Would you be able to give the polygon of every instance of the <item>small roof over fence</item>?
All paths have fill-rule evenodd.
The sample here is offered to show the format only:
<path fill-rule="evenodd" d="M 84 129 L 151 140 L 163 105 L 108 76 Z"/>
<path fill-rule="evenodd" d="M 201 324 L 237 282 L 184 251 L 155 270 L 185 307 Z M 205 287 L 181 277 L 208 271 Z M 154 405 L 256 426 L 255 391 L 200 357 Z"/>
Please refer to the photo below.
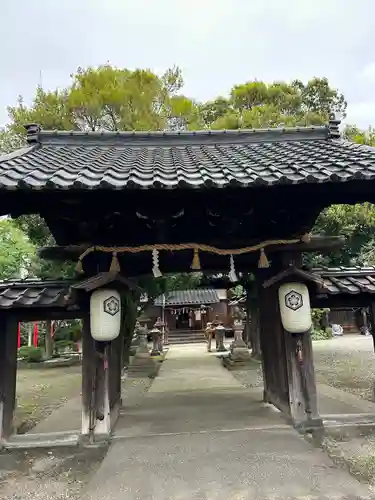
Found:
<path fill-rule="evenodd" d="M 33 308 L 39 308 L 62 307 L 66 306 L 66 296 L 69 292 L 69 287 L 75 282 L 68 280 L 48 280 L 27 279 L 23 280 L 10 280 L 0 281 L 0 309 Z"/>
<path fill-rule="evenodd" d="M 311 273 L 319 277 L 323 280 L 323 286 L 317 288 L 317 294 L 321 295 L 325 294 L 329 296 L 346 295 L 375 294 L 375 266 L 369 266 L 367 267 L 338 267 L 334 268 L 324 267 L 311 269 Z M 245 303 L 245 296 L 242 296 L 229 302 L 231 306 Z"/>
<path fill-rule="evenodd" d="M 10 280 L 0 281 L 0 310 L 15 309 L 39 309 L 58 308 L 65 309 L 68 305 L 68 296 L 71 288 L 79 282 L 75 280 L 51 280 L 26 279 L 22 280 Z M 323 287 L 317 291 L 317 296 L 324 293 L 327 297 L 344 296 L 374 295 L 375 300 L 375 267 L 343 267 L 331 268 L 325 267 L 312 269 L 312 273 L 323 279 Z M 216 289 L 204 288 L 192 290 L 179 290 L 168 292 L 165 296 L 165 306 L 186 305 L 201 305 L 219 303 L 220 299 Z M 245 302 L 245 297 L 230 301 L 230 306 Z M 163 303 L 163 296 L 161 295 L 155 299 L 154 304 L 160 307 Z"/>

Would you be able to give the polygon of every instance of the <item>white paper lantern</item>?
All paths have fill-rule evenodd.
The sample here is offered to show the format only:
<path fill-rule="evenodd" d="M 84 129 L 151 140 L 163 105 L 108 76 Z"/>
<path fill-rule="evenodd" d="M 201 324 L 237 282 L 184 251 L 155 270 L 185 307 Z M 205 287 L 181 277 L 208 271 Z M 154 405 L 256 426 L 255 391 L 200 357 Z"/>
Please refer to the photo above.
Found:
<path fill-rule="evenodd" d="M 121 300 L 120 295 L 116 290 L 100 289 L 93 292 L 90 299 L 90 324 L 91 334 L 94 339 L 98 341 L 111 341 L 119 336 L 121 324 Z"/>
<path fill-rule="evenodd" d="M 279 296 L 279 300 L 280 312 L 282 324 L 285 330 L 291 333 L 303 333 L 309 331 L 312 325 L 309 291 L 306 285 L 302 283 L 287 283 L 280 286 L 278 294 Z"/>

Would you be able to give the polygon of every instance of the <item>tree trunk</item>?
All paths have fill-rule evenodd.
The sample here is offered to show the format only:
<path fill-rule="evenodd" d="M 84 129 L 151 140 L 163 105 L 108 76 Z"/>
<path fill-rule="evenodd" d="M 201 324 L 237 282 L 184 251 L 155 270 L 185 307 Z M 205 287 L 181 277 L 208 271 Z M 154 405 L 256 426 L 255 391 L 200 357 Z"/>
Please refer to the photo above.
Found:
<path fill-rule="evenodd" d="M 252 348 L 251 324 L 252 319 L 251 316 L 251 301 L 250 297 L 249 290 L 246 290 L 246 303 L 245 301 L 246 309 L 246 316 L 244 332 L 244 340 L 246 344 L 249 348 Z"/>
<path fill-rule="evenodd" d="M 28 324 L 28 347 L 31 347 L 33 344 L 33 324 L 34 323 L 30 322 Z"/>
<path fill-rule="evenodd" d="M 123 343 L 124 341 L 122 364 L 123 367 L 127 367 L 129 365 L 131 344 L 133 336 L 137 315 L 137 304 L 134 300 L 131 294 L 128 292 L 123 295 L 122 305 L 123 309 Z"/>
<path fill-rule="evenodd" d="M 251 336 L 252 352 L 251 356 L 255 359 L 261 359 L 262 354 L 261 351 L 260 340 L 259 317 L 259 312 L 258 308 L 256 304 L 252 304 L 251 317 L 252 318 L 251 325 Z"/>
<path fill-rule="evenodd" d="M 45 358 L 47 359 L 51 359 L 53 354 L 53 339 L 51 334 L 52 328 L 52 321 L 50 320 L 46 320 L 46 324 L 45 343 Z"/>

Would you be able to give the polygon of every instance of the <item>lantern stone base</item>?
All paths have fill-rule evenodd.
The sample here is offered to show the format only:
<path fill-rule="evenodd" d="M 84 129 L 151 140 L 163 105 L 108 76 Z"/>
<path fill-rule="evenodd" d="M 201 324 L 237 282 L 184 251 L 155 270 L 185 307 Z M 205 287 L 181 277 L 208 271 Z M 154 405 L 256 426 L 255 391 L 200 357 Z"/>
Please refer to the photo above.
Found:
<path fill-rule="evenodd" d="M 223 358 L 223 364 L 229 369 L 244 369 L 252 367 L 252 361 L 247 347 L 241 348 L 235 347 L 237 348 L 232 349 L 228 356 Z"/>
<path fill-rule="evenodd" d="M 242 331 L 235 331 L 235 339 L 230 348 L 230 352 L 227 357 L 223 358 L 223 362 L 225 366 L 229 369 L 235 369 L 239 368 L 243 369 L 244 368 L 251 363 L 251 357 L 248 348 L 242 338 Z"/>
<path fill-rule="evenodd" d="M 227 352 L 227 350 L 224 345 L 220 345 L 216 348 L 216 352 Z"/>
<path fill-rule="evenodd" d="M 137 349 L 135 355 L 135 359 L 142 358 L 148 358 L 150 357 L 150 353 L 147 345 L 140 345 Z"/>

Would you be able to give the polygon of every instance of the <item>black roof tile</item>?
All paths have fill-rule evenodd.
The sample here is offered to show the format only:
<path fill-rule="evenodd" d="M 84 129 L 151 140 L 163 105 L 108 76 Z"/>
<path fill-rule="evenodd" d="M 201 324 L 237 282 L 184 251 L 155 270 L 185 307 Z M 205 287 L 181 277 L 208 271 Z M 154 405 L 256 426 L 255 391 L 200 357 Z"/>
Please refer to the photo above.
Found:
<path fill-rule="evenodd" d="M 71 282 L 67 280 L 10 280 L 8 281 L 0 281 L 0 309 L 21 308 L 60 307 L 64 307 L 66 303 L 65 297 L 68 293 Z"/>
<path fill-rule="evenodd" d="M 323 278 L 324 286 L 322 293 L 327 293 L 331 295 L 344 294 L 355 294 L 366 293 L 375 294 L 375 267 L 370 266 L 368 267 L 358 267 L 318 268 L 313 269 L 312 272 Z"/>
<path fill-rule="evenodd" d="M 367 267 L 341 267 L 331 268 L 327 267 L 315 268 L 310 271 L 323 279 L 323 286 L 318 293 L 330 295 L 346 295 L 344 294 L 357 295 L 362 293 L 369 294 L 375 294 L 375 266 L 369 266 Z M 244 295 L 229 302 L 230 305 L 244 304 L 246 299 Z"/>
<path fill-rule="evenodd" d="M 29 138 L 29 147 L 0 157 L 0 189 L 80 189 L 171 188 L 185 187 L 189 188 L 235 186 L 253 186 L 283 184 L 341 182 L 357 179 L 375 179 L 375 148 L 332 138 L 329 127 L 305 127 L 307 128 L 189 132 L 176 133 L 156 132 L 116 132 L 112 133 L 84 132 L 34 132 Z"/>

